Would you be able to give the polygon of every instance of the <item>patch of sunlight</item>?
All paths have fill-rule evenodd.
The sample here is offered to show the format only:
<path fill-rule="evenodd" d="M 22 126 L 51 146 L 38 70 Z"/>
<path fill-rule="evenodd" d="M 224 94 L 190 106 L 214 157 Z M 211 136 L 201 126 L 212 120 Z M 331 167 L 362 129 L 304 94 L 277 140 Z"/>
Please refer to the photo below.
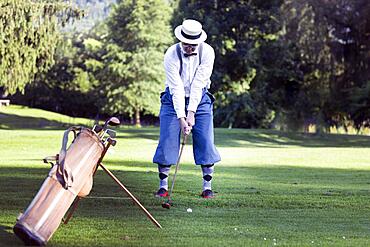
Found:
<path fill-rule="evenodd" d="M 242 145 L 246 145 L 255 144 L 249 141 L 243 140 L 233 140 L 234 143 L 239 144 L 242 146 Z"/>
<path fill-rule="evenodd" d="M 312 167 L 321 167 L 347 169 L 370 169 L 370 163 L 369 148 L 363 148 L 352 149 L 344 148 L 292 148 L 281 150 L 283 149 L 269 148 L 219 148 L 219 150 L 222 160 L 220 164 L 227 166 L 235 166 L 239 167 L 248 166 L 289 166 Z"/>

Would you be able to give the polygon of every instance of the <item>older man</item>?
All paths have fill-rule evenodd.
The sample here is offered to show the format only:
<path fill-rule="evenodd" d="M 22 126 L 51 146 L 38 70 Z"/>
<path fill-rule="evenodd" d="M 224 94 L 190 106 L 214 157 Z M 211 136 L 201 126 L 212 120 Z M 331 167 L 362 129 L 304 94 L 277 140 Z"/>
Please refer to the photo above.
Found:
<path fill-rule="evenodd" d="M 198 21 L 188 19 L 175 29 L 174 34 L 180 42 L 169 47 L 164 56 L 164 66 L 166 75 L 165 90 L 161 95 L 160 124 L 160 137 L 158 146 L 152 162 L 158 164 L 159 177 L 160 181 L 159 189 L 155 196 L 160 197 L 164 197 L 168 195 L 168 178 L 171 166 L 176 164 L 179 152 L 181 131 L 185 136 L 192 133 L 193 141 L 193 152 L 196 165 L 200 165 L 203 173 L 203 190 L 201 196 L 204 198 L 211 198 L 214 196 L 211 185 L 215 163 L 220 161 L 220 156 L 214 144 L 213 113 L 213 106 L 214 98 L 208 91 L 211 84 L 210 78 L 212 73 L 215 56 L 213 48 L 205 42 L 207 36 L 201 25 Z"/>

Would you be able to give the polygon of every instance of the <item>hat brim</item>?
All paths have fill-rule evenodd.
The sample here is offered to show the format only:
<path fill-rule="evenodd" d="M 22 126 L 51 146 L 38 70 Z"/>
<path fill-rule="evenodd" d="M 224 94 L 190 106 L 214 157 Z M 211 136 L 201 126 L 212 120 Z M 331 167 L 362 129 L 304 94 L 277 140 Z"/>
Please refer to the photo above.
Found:
<path fill-rule="evenodd" d="M 201 35 L 198 39 L 188 39 L 184 37 L 181 33 L 181 31 L 182 25 L 179 25 L 179 26 L 175 28 L 174 33 L 177 39 L 181 41 L 182 42 L 190 44 L 199 44 L 203 42 L 207 39 L 207 35 L 203 29 Z"/>

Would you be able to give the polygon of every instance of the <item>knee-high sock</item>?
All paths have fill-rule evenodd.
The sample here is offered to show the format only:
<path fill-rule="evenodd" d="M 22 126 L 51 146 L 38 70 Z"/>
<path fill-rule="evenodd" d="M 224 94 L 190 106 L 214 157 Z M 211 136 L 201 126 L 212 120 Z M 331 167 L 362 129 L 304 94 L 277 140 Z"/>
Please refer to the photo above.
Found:
<path fill-rule="evenodd" d="M 159 188 L 163 188 L 167 190 L 168 190 L 168 178 L 171 166 L 168 166 L 158 165 L 158 170 L 160 182 L 159 184 Z"/>
<path fill-rule="evenodd" d="M 211 186 L 213 175 L 214 169 L 214 165 L 212 164 L 210 165 L 202 165 L 203 179 L 203 191 L 206 190 L 210 190 L 212 189 Z"/>

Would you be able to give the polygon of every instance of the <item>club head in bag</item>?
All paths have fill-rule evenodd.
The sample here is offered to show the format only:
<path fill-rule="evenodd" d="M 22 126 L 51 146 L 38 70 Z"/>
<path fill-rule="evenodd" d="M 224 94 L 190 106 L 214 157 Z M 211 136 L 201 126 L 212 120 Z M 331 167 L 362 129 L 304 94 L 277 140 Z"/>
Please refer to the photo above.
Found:
<path fill-rule="evenodd" d="M 112 126 L 116 126 L 120 124 L 120 123 L 119 119 L 115 117 L 112 117 L 110 118 L 105 122 L 102 130 L 99 135 L 99 138 L 102 140 L 104 136 L 107 129 L 108 124 L 109 125 Z"/>
<path fill-rule="evenodd" d="M 106 135 L 107 133 L 108 135 L 108 137 L 104 140 L 104 144 L 106 142 L 108 138 L 114 139 L 116 136 L 116 132 L 110 129 L 106 129 L 103 133 L 102 131 L 102 134 L 100 134 L 101 139 L 103 140 Z"/>
<path fill-rule="evenodd" d="M 105 123 L 103 129 L 105 130 L 109 124 L 111 126 L 116 126 L 120 125 L 120 123 L 119 119 L 115 117 L 112 117 L 108 119 Z"/>
<path fill-rule="evenodd" d="M 96 132 L 94 133 L 98 135 L 103 129 L 103 127 L 99 125 L 94 125 L 92 129 L 94 131 L 92 132 Z"/>
<path fill-rule="evenodd" d="M 115 146 L 117 142 L 117 141 L 113 139 L 110 137 L 109 137 L 104 141 L 104 145 L 106 145 L 106 143 L 110 143 L 111 146 Z"/>
<path fill-rule="evenodd" d="M 110 138 L 114 139 L 116 136 L 116 131 L 109 129 L 107 129 L 106 132 L 109 136 Z"/>

